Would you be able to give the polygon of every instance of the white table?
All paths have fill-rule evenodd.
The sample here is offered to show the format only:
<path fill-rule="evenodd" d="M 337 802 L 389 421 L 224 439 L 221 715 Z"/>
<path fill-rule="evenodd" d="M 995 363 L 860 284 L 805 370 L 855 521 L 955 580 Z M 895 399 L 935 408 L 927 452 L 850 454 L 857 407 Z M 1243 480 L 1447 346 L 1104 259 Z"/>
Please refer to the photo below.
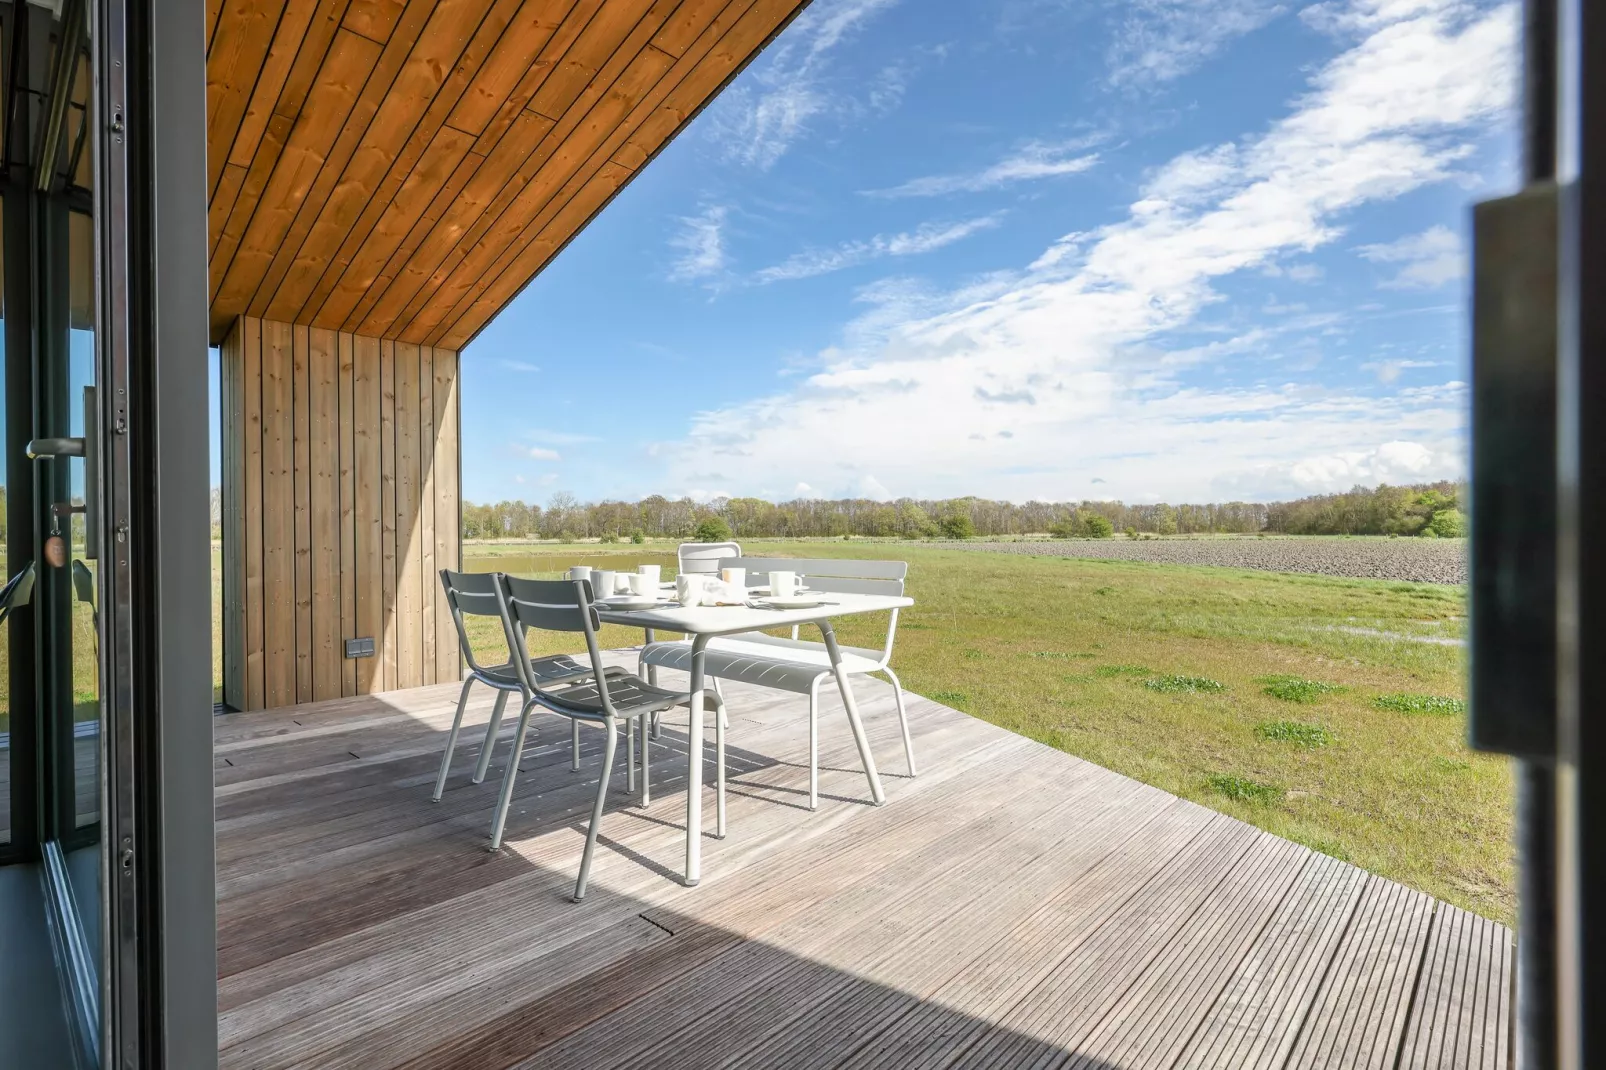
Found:
<path fill-rule="evenodd" d="M 704 606 L 685 608 L 670 604 L 642 610 L 618 610 L 596 605 L 601 621 L 637 628 L 681 632 L 693 638 L 689 694 L 700 697 L 705 687 L 704 670 L 705 652 L 710 639 L 722 635 L 812 623 L 820 628 L 875 805 L 883 805 L 885 797 L 846 672 L 842 669 L 840 651 L 830 619 L 834 617 L 889 611 L 913 606 L 913 600 L 906 597 L 821 592 L 822 605 L 785 611 L 744 606 Z M 704 710 L 702 700 L 695 698 L 689 723 L 688 752 L 687 827 L 685 883 L 692 887 L 700 882 L 700 863 Z"/>

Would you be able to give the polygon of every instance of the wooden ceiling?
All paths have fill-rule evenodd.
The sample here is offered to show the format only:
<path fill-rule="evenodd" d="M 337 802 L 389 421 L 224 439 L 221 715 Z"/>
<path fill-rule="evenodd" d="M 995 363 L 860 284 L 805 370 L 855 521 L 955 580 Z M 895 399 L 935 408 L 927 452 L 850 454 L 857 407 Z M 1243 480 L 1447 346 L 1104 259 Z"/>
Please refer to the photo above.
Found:
<path fill-rule="evenodd" d="M 242 314 L 456 349 L 467 343 L 806 4 L 808 0 L 208 0 L 208 144 L 212 330 L 216 342 Z"/>

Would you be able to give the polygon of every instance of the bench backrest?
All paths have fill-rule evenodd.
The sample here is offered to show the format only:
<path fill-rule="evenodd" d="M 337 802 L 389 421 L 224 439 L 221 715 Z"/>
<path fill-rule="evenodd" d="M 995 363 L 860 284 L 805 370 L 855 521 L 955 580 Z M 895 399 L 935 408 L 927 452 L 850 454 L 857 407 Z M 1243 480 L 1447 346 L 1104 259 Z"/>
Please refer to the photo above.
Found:
<path fill-rule="evenodd" d="M 877 595 L 902 596 L 908 567 L 906 562 L 886 560 L 803 559 L 740 557 L 727 557 L 718 562 L 718 568 L 738 567 L 745 568 L 749 582 L 763 584 L 771 571 L 792 571 L 804 578 L 804 585 L 815 591 Z"/>
<path fill-rule="evenodd" d="M 800 576 L 804 585 L 813 591 L 902 597 L 908 568 L 907 562 L 890 560 L 805 559 L 734 557 L 721 560 L 718 567 L 740 567 L 746 569 L 746 579 L 750 584 L 763 585 L 771 571 L 792 571 Z M 880 663 L 884 665 L 890 660 L 894 644 L 899 610 L 893 609 L 890 616 Z M 798 639 L 799 629 L 794 625 L 791 636 Z"/>

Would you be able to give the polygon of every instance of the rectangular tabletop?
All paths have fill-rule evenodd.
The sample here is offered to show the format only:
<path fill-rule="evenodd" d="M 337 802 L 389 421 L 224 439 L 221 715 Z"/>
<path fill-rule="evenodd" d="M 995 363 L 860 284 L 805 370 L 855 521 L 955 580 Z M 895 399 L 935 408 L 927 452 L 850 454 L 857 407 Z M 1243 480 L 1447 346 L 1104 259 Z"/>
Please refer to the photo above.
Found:
<path fill-rule="evenodd" d="M 685 607 L 670 603 L 639 610 L 611 609 L 602 604 L 596 604 L 598 616 L 603 622 L 696 635 L 715 636 L 816 622 L 834 617 L 909 608 L 915 603 L 908 597 L 821 592 L 821 606 L 785 610 L 738 606 L 709 606 Z"/>

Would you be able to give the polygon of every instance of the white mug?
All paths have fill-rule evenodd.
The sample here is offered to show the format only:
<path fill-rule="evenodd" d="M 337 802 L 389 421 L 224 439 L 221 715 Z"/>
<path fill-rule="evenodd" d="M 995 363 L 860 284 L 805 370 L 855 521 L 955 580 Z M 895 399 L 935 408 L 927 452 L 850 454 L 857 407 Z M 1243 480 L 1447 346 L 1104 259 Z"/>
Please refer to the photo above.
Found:
<path fill-rule="evenodd" d="M 578 565 L 571 567 L 568 571 L 568 575 L 571 580 L 591 580 L 593 569 L 588 566 Z"/>
<path fill-rule="evenodd" d="M 648 589 L 647 593 L 653 593 L 661 583 L 661 565 L 639 565 L 636 574 L 647 577 Z"/>
<path fill-rule="evenodd" d="M 610 597 L 614 594 L 616 572 L 608 570 L 593 569 L 590 578 L 593 590 L 593 597 L 597 599 L 604 599 Z"/>
<path fill-rule="evenodd" d="M 794 571 L 787 571 L 777 570 L 769 573 L 769 584 L 772 597 L 789 598 L 795 596 L 798 585 L 798 574 Z"/>
<path fill-rule="evenodd" d="M 721 568 L 720 575 L 721 581 L 729 586 L 734 591 L 738 591 L 745 594 L 745 568 L 737 567 Z"/>
<path fill-rule="evenodd" d="M 689 608 L 697 606 L 701 603 L 704 590 L 703 576 L 698 574 L 681 574 L 676 577 L 676 596 L 681 606 Z"/>
<path fill-rule="evenodd" d="M 640 597 L 656 597 L 658 590 L 658 584 L 656 578 L 642 573 L 634 573 L 626 576 L 631 594 Z"/>

